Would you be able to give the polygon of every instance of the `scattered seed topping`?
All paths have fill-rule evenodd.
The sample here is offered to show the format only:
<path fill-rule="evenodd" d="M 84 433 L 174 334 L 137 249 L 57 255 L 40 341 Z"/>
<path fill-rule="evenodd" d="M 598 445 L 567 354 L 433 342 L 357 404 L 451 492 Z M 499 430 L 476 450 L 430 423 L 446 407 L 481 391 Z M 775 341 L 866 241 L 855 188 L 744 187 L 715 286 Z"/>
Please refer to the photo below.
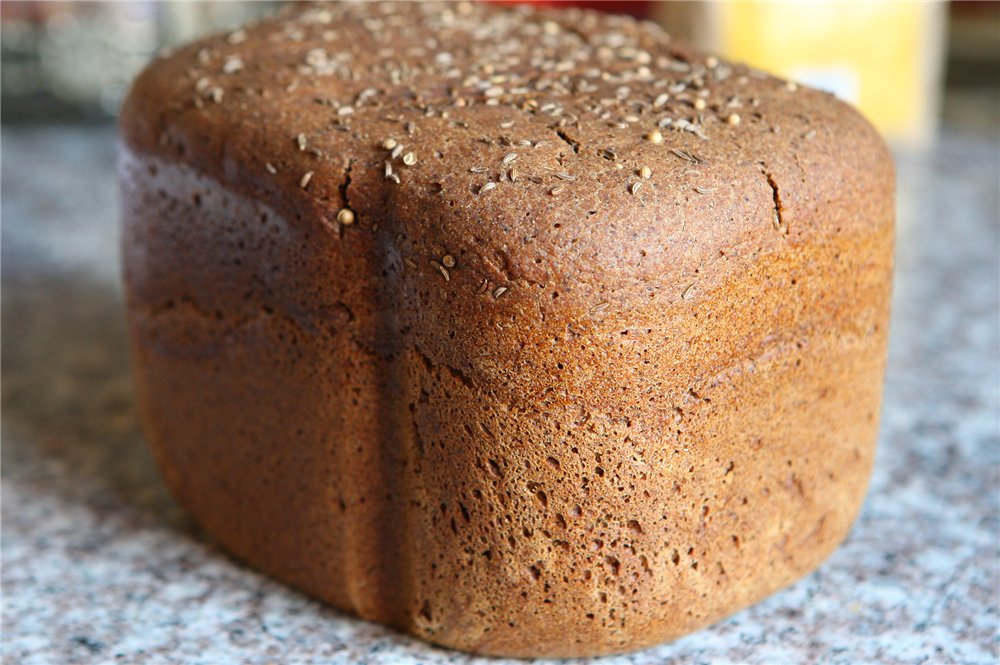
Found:
<path fill-rule="evenodd" d="M 545 14 L 529 8 L 513 12 L 495 10 L 487 4 L 347 3 L 328 6 L 298 6 L 281 21 L 253 28 L 255 52 L 239 45 L 249 40 L 247 30 L 237 30 L 201 49 L 184 75 L 195 90 L 185 103 L 215 114 L 232 111 L 245 120 L 258 105 L 255 99 L 268 100 L 298 91 L 289 104 L 303 104 L 304 132 L 294 136 L 296 149 L 322 158 L 348 150 L 350 138 L 365 136 L 354 116 L 384 127 L 383 140 L 371 135 L 369 149 L 382 150 L 369 168 L 384 160 L 384 178 L 396 183 L 414 172 L 419 155 L 412 138 L 420 121 L 427 135 L 441 130 L 443 143 L 419 149 L 422 166 L 459 164 L 459 187 L 482 196 L 506 181 L 504 192 L 557 196 L 583 179 L 603 186 L 605 178 L 619 178 L 611 185 L 637 195 L 645 184 L 655 194 L 652 165 L 672 157 L 638 158 L 644 143 L 663 146 L 689 166 L 704 163 L 695 144 L 727 125 L 746 132 L 758 124 L 770 95 L 798 89 L 796 83 L 767 80 L 758 72 L 711 56 L 689 60 L 657 26 L 581 13 Z M 272 56 L 284 62 L 271 81 L 257 72 L 246 81 L 226 75 L 260 67 L 252 56 L 265 63 Z M 484 143 L 477 166 L 462 165 L 462 129 L 470 142 Z M 592 182 L 584 165 L 596 156 L 610 162 Z M 492 117 L 492 129 L 473 129 L 467 117 Z M 358 222 L 346 206 L 336 213 L 342 226 Z M 446 255 L 437 260 L 445 275 L 455 257 Z M 279 162 L 292 175 L 310 167 Z M 314 171 L 302 174 L 299 186 L 309 188 Z M 481 116 L 468 111 L 476 106 L 497 107 Z M 443 180 L 430 186 L 435 194 L 452 185 Z M 263 167 L 274 176 L 280 169 L 268 161 Z M 713 187 L 694 187 L 697 194 L 711 194 Z M 488 282 L 484 288 L 502 292 L 507 289 Z M 817 135 L 813 129 L 799 137 L 808 141 Z M 533 157 L 554 167 L 536 167 Z M 765 117 L 759 124 L 767 128 L 775 124 Z M 462 168 L 487 179 L 462 174 Z M 322 153 L 315 145 L 324 136 Z"/>
<path fill-rule="evenodd" d="M 329 57 L 325 49 L 321 48 L 314 48 L 307 52 L 304 60 L 307 65 L 317 70 L 321 70 L 329 64 Z"/>
<path fill-rule="evenodd" d="M 785 228 L 781 217 L 777 211 L 772 212 L 772 225 L 774 229 L 780 231 L 784 232 Z"/>
<path fill-rule="evenodd" d="M 435 260 L 430 261 L 431 266 L 441 274 L 446 282 L 450 282 L 450 274 L 448 270 L 443 266 Z"/>
<path fill-rule="evenodd" d="M 223 66 L 223 72 L 226 74 L 232 74 L 241 70 L 244 68 L 244 63 L 239 57 L 235 56 L 228 57 Z"/>
<path fill-rule="evenodd" d="M 355 221 L 355 215 L 353 211 L 348 208 L 343 208 L 339 210 L 336 218 L 339 223 L 344 226 L 351 226 Z"/>
<path fill-rule="evenodd" d="M 503 286 L 500 286 L 493 290 L 492 294 L 495 299 L 500 298 L 503 294 L 507 292 L 508 288 Z"/>
<path fill-rule="evenodd" d="M 695 288 L 695 284 L 691 283 L 682 291 L 681 296 L 682 299 L 687 300 L 691 299 L 693 296 Z"/>
<path fill-rule="evenodd" d="M 450 268 L 454 268 L 456 264 L 455 258 L 449 254 L 445 254 L 442 258 L 442 263 L 445 267 Z"/>
<path fill-rule="evenodd" d="M 680 158 L 684 160 L 692 163 L 699 164 L 703 162 L 703 160 L 689 152 L 684 150 L 675 148 L 671 148 L 671 153 Z"/>
<path fill-rule="evenodd" d="M 416 262 L 411 259 L 407 257 L 406 256 L 403 260 L 404 264 L 411 269 L 417 269 L 418 266 Z"/>

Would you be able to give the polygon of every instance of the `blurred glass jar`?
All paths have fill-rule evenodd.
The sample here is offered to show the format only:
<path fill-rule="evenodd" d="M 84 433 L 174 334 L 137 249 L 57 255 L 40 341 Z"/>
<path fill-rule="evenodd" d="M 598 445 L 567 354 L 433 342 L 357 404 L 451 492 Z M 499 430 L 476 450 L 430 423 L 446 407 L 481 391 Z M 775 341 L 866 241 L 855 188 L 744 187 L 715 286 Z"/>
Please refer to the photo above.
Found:
<path fill-rule="evenodd" d="M 159 2 L 141 0 L 133 2 L 0 2 L 0 86 L 5 120 L 37 122 L 84 119 L 107 119 L 115 115 L 130 81 L 146 62 L 161 48 L 189 40 L 206 33 L 229 29 L 270 11 L 277 2 Z"/>

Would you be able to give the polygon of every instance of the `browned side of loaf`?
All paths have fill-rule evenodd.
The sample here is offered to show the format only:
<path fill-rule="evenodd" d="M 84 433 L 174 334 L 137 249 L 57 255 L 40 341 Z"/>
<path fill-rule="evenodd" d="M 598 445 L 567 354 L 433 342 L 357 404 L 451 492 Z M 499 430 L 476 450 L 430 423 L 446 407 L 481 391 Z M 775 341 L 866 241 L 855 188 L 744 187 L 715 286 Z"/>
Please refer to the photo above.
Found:
<path fill-rule="evenodd" d="M 347 611 L 455 648 L 506 656 L 571 656 L 623 651 L 678 637 L 754 602 L 815 568 L 844 537 L 861 503 L 872 462 L 885 354 L 892 254 L 893 168 L 885 146 L 863 118 L 830 97 L 723 63 L 731 74 L 718 78 L 714 63 L 638 23 L 573 12 L 509 12 L 487 7 L 397 7 L 408 32 L 372 6 L 303 9 L 236 34 L 199 43 L 156 62 L 139 78 L 124 108 L 122 173 L 128 312 L 143 421 L 169 487 L 209 533 L 245 562 Z M 694 97 L 681 90 L 657 107 L 658 80 L 595 80 L 562 97 L 544 87 L 532 107 L 506 78 L 501 94 L 475 87 L 460 105 L 438 72 L 385 74 L 386 47 L 402 61 L 432 35 L 457 63 L 484 61 L 480 49 L 502 49 L 503 39 L 468 41 L 476 25 L 515 35 L 536 55 L 591 48 L 599 65 L 606 34 L 622 34 L 639 67 L 704 72 L 708 116 L 697 119 L 698 133 L 661 128 L 662 143 L 646 137 L 662 115 L 695 118 Z M 648 104 L 611 103 L 613 125 L 585 102 L 615 99 L 624 84 Z M 351 75 L 323 74 L 339 48 L 350 50 Z M 585 63 L 550 75 L 588 79 Z M 395 159 L 382 144 L 389 137 L 406 146 Z M 566 108 L 558 115 L 542 111 L 549 95 Z M 336 221 L 345 206 L 356 216 L 349 227 Z M 387 158 L 400 182 L 385 178 Z"/>

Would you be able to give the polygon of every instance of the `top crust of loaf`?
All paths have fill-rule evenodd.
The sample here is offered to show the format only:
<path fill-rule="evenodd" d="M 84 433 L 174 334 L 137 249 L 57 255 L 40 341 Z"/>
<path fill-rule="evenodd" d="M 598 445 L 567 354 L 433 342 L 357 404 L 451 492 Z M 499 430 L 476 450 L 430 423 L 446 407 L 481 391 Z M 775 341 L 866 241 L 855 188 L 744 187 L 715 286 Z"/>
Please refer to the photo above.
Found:
<path fill-rule="evenodd" d="M 226 35 L 212 37 L 158 58 L 137 80 L 123 110 L 123 136 L 129 149 L 185 164 L 308 224 L 321 218 L 333 233 L 363 233 L 392 218 L 404 237 L 420 236 L 422 246 L 402 255 L 439 278 L 431 260 L 462 256 L 462 270 L 446 271 L 452 288 L 508 293 L 519 285 L 566 282 L 561 307 L 589 308 L 631 300 L 653 288 L 680 299 L 762 256 L 810 242 L 817 234 L 866 231 L 890 217 L 876 209 L 892 196 L 892 163 L 884 144 L 864 118 L 832 97 L 690 49 L 652 23 L 584 11 L 497 7 L 485 4 L 365 3 L 295 6 L 273 18 Z M 354 215 L 352 228 L 342 228 L 337 214 L 347 207 Z"/>

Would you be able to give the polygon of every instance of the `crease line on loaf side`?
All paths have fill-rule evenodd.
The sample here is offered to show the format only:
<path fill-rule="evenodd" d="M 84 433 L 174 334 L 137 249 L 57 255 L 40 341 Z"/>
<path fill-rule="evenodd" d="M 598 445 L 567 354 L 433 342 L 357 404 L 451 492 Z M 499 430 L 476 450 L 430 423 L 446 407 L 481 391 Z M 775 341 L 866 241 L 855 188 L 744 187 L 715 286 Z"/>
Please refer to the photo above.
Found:
<path fill-rule="evenodd" d="M 342 208 L 351 211 L 356 217 L 359 212 L 355 210 L 350 201 L 350 187 L 352 183 L 352 171 L 357 158 L 349 157 L 346 165 L 343 170 L 343 181 L 338 184 L 338 190 L 340 195 Z M 344 224 L 338 220 L 337 227 L 338 234 L 342 233 Z"/>

